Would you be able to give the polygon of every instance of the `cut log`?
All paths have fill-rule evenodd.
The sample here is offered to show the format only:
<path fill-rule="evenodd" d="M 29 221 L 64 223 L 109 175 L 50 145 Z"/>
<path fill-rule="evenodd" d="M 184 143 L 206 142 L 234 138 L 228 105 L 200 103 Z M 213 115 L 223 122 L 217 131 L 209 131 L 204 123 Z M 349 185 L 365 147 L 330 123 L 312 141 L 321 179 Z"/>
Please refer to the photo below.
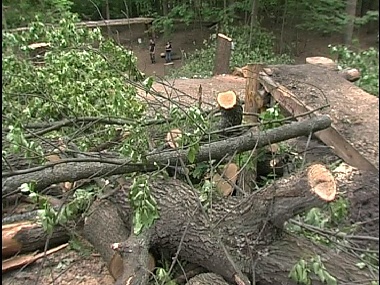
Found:
<path fill-rule="evenodd" d="M 93 177 L 95 172 L 100 177 L 134 172 L 149 171 L 153 171 L 157 170 L 157 165 L 165 166 L 169 163 L 174 166 L 180 157 L 186 165 L 189 163 L 187 149 L 179 150 L 176 149 L 163 152 L 150 154 L 145 156 L 146 163 L 143 165 L 130 164 L 129 159 L 109 159 L 105 161 L 94 162 L 93 157 L 88 161 L 82 158 L 77 162 L 67 162 L 63 159 L 57 163 L 35 169 L 23 170 L 16 172 L 2 172 L 2 194 L 4 195 L 15 192 L 24 183 L 35 181 L 35 190 L 38 191 L 44 189 L 52 184 L 68 181 L 72 182 Z M 218 160 L 225 158 L 226 155 L 231 155 L 253 149 L 255 147 L 261 147 L 271 143 L 275 143 L 322 130 L 330 126 L 331 120 L 329 116 L 320 116 L 311 119 L 284 125 L 274 129 L 271 129 L 257 133 L 249 132 L 237 137 L 233 137 L 203 145 L 200 147 L 193 163 L 197 163 L 211 159 Z"/>
<path fill-rule="evenodd" d="M 232 45 L 232 39 L 223 34 L 219 33 L 217 39 L 217 47 L 214 66 L 213 75 L 225 74 L 229 74 L 230 72 L 230 61 Z"/>
<path fill-rule="evenodd" d="M 19 222 L 19 223 L 4 225 L 2 227 L 2 254 L 3 258 L 11 256 L 17 253 L 32 252 L 38 250 L 43 249 L 47 240 L 48 236 L 44 229 L 43 229 L 41 225 L 35 222 Z M 49 248 L 59 245 L 68 241 L 69 240 L 69 236 L 66 230 L 61 227 L 57 226 L 54 230 L 52 235 L 49 240 Z"/>
<path fill-rule="evenodd" d="M 245 91 L 244 108 L 244 113 L 249 113 L 245 115 L 245 121 L 250 124 L 257 123 L 258 119 L 256 115 L 263 106 L 263 100 L 258 92 L 259 88 L 259 82 L 258 80 L 260 71 L 262 70 L 262 65 L 258 64 L 249 64 L 247 67 L 247 71 Z"/>
<path fill-rule="evenodd" d="M 312 175 L 313 170 L 310 168 L 293 176 L 278 180 L 275 185 L 271 185 L 246 197 L 231 197 L 227 199 L 220 199 L 213 197 L 212 215 L 208 216 L 199 206 L 199 202 L 191 187 L 177 180 L 156 180 L 151 182 L 150 186 L 151 192 L 158 204 L 160 211 L 160 217 L 144 237 L 143 244 L 148 243 L 190 262 L 199 265 L 216 274 L 220 275 L 227 281 L 235 284 L 238 279 L 242 282 L 237 284 L 249 284 L 248 277 L 252 269 L 252 263 L 257 263 L 255 267 L 256 280 L 263 284 L 288 284 L 288 275 L 292 267 L 302 258 L 316 254 L 320 254 L 331 275 L 336 277 L 340 282 L 354 282 L 372 277 L 368 269 L 353 270 L 358 259 L 344 252 L 337 253 L 325 246 L 315 244 L 303 238 L 283 235 L 282 230 L 284 223 L 291 217 L 314 207 L 320 207 L 327 202 L 324 198 L 328 192 L 328 200 L 332 199 L 333 190 L 321 186 L 334 186 L 329 174 L 325 180 Z M 132 284 L 142 284 L 140 280 L 144 280 L 149 273 L 138 269 L 147 266 L 138 262 L 133 265 L 132 260 L 137 260 L 135 255 L 131 256 L 124 255 L 124 262 L 130 264 L 135 267 L 128 269 L 129 274 L 123 274 L 123 282 L 127 280 Z M 128 194 L 128 183 L 123 191 L 116 191 L 113 196 L 109 197 L 111 202 L 117 204 L 120 211 L 121 216 L 130 216 L 130 210 L 126 198 Z M 323 284 L 316 276 L 310 275 L 313 284 Z M 136 244 L 133 237 L 123 244 Z M 330 172 L 322 165 L 318 165 L 321 171 Z M 126 246 L 124 250 L 130 249 L 134 252 L 133 248 Z M 352 270 L 343 270 L 343 268 L 352 268 Z"/>
<path fill-rule="evenodd" d="M 39 259 L 47 256 L 65 248 L 69 245 L 67 243 L 59 246 L 46 251 L 46 253 L 44 252 L 37 254 L 26 255 L 20 256 L 16 256 L 16 257 L 5 260 L 2 263 L 2 273 L 19 268 L 23 268 L 28 265 L 29 265 Z"/>
<path fill-rule="evenodd" d="M 90 215 L 86 218 L 83 232 L 84 236 L 97 250 L 103 258 L 110 273 L 116 280 L 123 274 L 123 262 L 120 254 L 111 249 L 111 245 L 116 242 L 126 240 L 130 233 L 131 222 L 129 220 L 129 216 L 125 217 L 128 220 L 123 221 L 118 214 L 118 210 L 116 209 L 114 204 L 112 204 L 106 200 L 94 202 L 90 208 Z"/>
<path fill-rule="evenodd" d="M 108 20 L 94 21 L 86 21 L 77 23 L 76 26 L 80 26 L 90 28 L 98 27 L 115 26 L 126 26 L 132 24 L 148 24 L 153 22 L 154 18 L 147 18 L 139 17 L 139 18 L 117 19 Z M 22 27 L 18 28 L 12 29 L 7 30 L 7 32 L 18 32 L 27 31 L 31 28 L 27 27 Z"/>
<path fill-rule="evenodd" d="M 355 68 L 346 68 L 339 72 L 345 79 L 351 82 L 354 82 L 360 79 L 361 75 L 359 70 Z"/>
<path fill-rule="evenodd" d="M 308 172 L 308 179 L 310 187 L 312 192 L 316 194 L 324 200 L 329 202 L 335 199 L 337 193 L 336 188 L 336 184 L 333 176 L 330 171 L 329 171 L 323 166 L 319 164 L 311 165 Z"/>
<path fill-rule="evenodd" d="M 212 182 L 215 183 L 216 187 L 224 197 L 231 195 L 234 189 L 233 185 L 235 185 L 237 178 L 238 171 L 239 169 L 237 165 L 233 163 L 228 163 L 225 167 L 222 173 L 220 174 L 216 173 L 212 178 Z"/>
<path fill-rule="evenodd" d="M 329 58 L 316 56 L 317 57 L 307 57 L 306 59 L 306 63 L 321 66 L 331 70 L 335 70 L 337 69 L 337 65 L 333 60 Z"/>
<path fill-rule="evenodd" d="M 174 149 L 179 147 L 178 141 L 181 139 L 182 135 L 182 133 L 180 129 L 173 129 L 169 131 L 166 136 L 166 142 L 170 147 Z"/>
<path fill-rule="evenodd" d="M 228 91 L 222 92 L 217 94 L 217 100 L 221 113 L 220 129 L 224 129 L 233 126 L 240 125 L 242 121 L 243 115 L 243 109 L 238 96 L 234 91 Z"/>

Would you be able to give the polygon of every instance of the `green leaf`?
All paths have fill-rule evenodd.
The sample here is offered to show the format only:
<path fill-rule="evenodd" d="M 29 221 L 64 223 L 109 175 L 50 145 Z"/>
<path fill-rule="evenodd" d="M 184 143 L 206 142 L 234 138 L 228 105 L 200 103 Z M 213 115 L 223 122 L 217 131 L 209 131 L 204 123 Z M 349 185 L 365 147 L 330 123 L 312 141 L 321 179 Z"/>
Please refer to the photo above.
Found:
<path fill-rule="evenodd" d="M 196 158 L 197 152 L 197 151 L 196 147 L 193 146 L 189 148 L 188 155 L 188 159 L 190 163 L 194 163 Z"/>

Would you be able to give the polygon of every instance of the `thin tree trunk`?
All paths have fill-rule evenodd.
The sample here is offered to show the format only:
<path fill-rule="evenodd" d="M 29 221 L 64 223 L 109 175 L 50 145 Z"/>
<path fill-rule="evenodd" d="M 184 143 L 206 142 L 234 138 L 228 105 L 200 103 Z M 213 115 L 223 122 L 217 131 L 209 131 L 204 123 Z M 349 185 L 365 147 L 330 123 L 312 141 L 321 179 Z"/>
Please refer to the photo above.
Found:
<path fill-rule="evenodd" d="M 282 20 L 281 31 L 280 42 L 280 46 L 279 51 L 281 55 L 283 53 L 284 45 L 284 31 L 286 19 L 287 9 L 287 0 L 285 0 L 285 6 L 283 15 Z"/>
<path fill-rule="evenodd" d="M 346 12 L 347 14 L 348 20 L 344 36 L 344 42 L 346 45 L 350 45 L 352 44 L 352 40 L 354 28 L 354 22 L 356 14 L 356 10 L 357 0 L 347 0 Z"/>
<path fill-rule="evenodd" d="M 110 13 L 109 4 L 109 0 L 106 0 L 106 20 L 110 20 Z M 111 28 L 110 27 L 108 23 L 107 25 L 107 29 L 108 37 L 111 38 L 112 36 Z"/>
<path fill-rule="evenodd" d="M 8 29 L 8 28 L 5 15 L 5 9 L 3 5 L 2 7 L 2 28 L 6 30 Z"/>
<path fill-rule="evenodd" d="M 168 2 L 167 0 L 163 0 L 162 3 L 162 8 L 163 16 L 167 16 L 168 14 Z"/>
<path fill-rule="evenodd" d="M 257 25 L 257 16 L 258 4 L 258 0 L 252 0 L 251 12 L 250 27 L 250 31 L 249 44 L 249 48 L 251 48 L 254 29 Z"/>

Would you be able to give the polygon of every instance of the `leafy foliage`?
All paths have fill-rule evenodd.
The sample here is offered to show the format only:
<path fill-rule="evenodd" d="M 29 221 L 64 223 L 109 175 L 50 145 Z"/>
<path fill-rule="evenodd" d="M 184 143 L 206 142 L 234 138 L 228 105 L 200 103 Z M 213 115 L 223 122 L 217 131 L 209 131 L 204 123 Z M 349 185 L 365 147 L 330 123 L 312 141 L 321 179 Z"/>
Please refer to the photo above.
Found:
<path fill-rule="evenodd" d="M 143 230 L 150 227 L 159 216 L 156 200 L 151 196 L 150 192 L 150 188 L 148 184 L 148 175 L 141 175 L 136 177 L 135 178 L 133 184 L 130 189 L 130 199 L 132 207 L 134 210 L 133 220 L 134 228 L 134 233 L 139 234 Z"/>
<path fill-rule="evenodd" d="M 40 194 L 34 190 L 34 183 L 26 183 L 21 186 L 21 191 L 25 193 L 29 193 L 29 197 L 31 198 L 32 202 L 39 206 L 38 216 L 42 225 L 44 229 L 48 234 L 52 233 L 55 226 L 60 225 L 65 225 L 71 220 L 75 218 L 78 214 L 87 210 L 94 198 L 95 193 L 99 190 L 95 188 L 81 189 L 76 189 L 76 190 L 71 201 L 65 204 L 58 210 L 54 209 L 46 197 Z"/>
<path fill-rule="evenodd" d="M 28 31 L 19 34 L 3 33 L 3 52 L 2 56 L 3 64 L 2 76 L 3 80 L 3 103 L 2 107 L 4 127 L 38 121 L 52 121 L 70 117 L 98 116 L 103 117 L 119 117 L 137 121 L 142 118 L 145 108 L 144 104 L 136 99 L 137 92 L 135 87 L 124 83 L 126 78 L 137 80 L 143 77 L 136 67 L 136 59 L 132 52 L 126 50 L 104 39 L 98 29 L 91 30 L 75 27 L 76 18 L 62 19 L 56 27 L 46 26 L 40 22 L 34 22 Z M 37 56 L 39 64 L 30 59 L 34 51 L 28 46 L 35 42 L 46 42 L 50 45 L 44 57 Z M 82 141 L 80 146 L 84 147 L 87 144 Z M 99 48 L 93 47 L 96 41 Z"/>
<path fill-rule="evenodd" d="M 310 277 L 310 273 L 315 274 L 322 283 L 326 283 L 328 285 L 337 285 L 337 279 L 331 275 L 326 269 L 322 261 L 320 256 L 314 256 L 307 261 L 301 258 L 293 267 L 289 275 L 291 279 L 299 284 L 303 284 L 308 285 L 313 284 Z"/>
<path fill-rule="evenodd" d="M 58 19 L 66 17 L 73 4 L 73 2 L 69 0 L 62 0 L 24 1 L 14 1 L 6 0 L 1 3 L 7 7 L 5 14 L 6 20 L 5 20 L 8 28 L 16 28 L 22 26 L 26 26 L 31 22 L 37 17 L 43 19 L 44 19 L 45 23 L 56 23 Z"/>
<path fill-rule="evenodd" d="M 292 59 L 287 54 L 277 55 L 274 52 L 274 35 L 262 29 L 254 30 L 255 37 L 251 47 L 246 44 L 249 40 L 250 31 L 248 26 L 238 28 L 234 27 L 225 27 L 227 34 L 234 39 L 234 49 L 231 56 L 231 60 L 230 64 L 231 68 L 244 66 L 249 62 L 263 63 L 270 64 L 291 63 Z M 204 41 L 204 48 L 197 50 L 192 54 L 191 54 L 183 67 L 174 71 L 173 75 L 177 77 L 204 77 L 211 76 L 214 65 L 214 61 L 216 52 L 216 36 L 214 33 L 208 41 Z"/>
<path fill-rule="evenodd" d="M 77 18 L 73 16 L 60 20 L 57 26 L 48 26 L 38 21 L 32 23 L 27 31 L 18 34 L 3 32 L 2 53 L 3 67 L 2 71 L 3 113 L 2 127 L 9 130 L 6 138 L 7 142 L 3 150 L 3 159 L 9 154 L 18 153 L 25 157 L 45 157 L 42 148 L 36 141 L 25 135 L 25 125 L 32 123 L 56 122 L 68 118 L 88 117 L 104 119 L 121 118 L 130 123 L 124 127 L 130 133 L 118 151 L 135 161 L 140 161 L 148 148 L 147 137 L 141 134 L 147 131 L 140 127 L 147 107 L 137 97 L 136 86 L 126 83 L 139 81 L 142 77 L 136 66 L 136 59 L 133 53 L 103 38 L 99 29 L 92 30 L 76 26 Z M 32 198 L 40 205 L 42 222 L 46 230 L 51 231 L 55 225 L 65 223 L 87 207 L 94 196 L 91 191 L 76 189 L 72 200 L 59 212 L 53 209 L 45 198 L 32 191 Z M 111 138 L 115 135 L 116 129 L 103 124 L 88 126 L 78 134 L 78 128 L 67 127 L 49 135 L 54 136 L 66 136 L 73 140 L 77 136 L 76 146 L 85 150 L 97 143 Z M 156 216 L 152 215 L 146 221 L 147 206 L 156 205 L 149 198 L 147 185 L 138 191 L 138 186 L 142 185 L 142 181 L 137 181 L 133 192 L 138 196 L 133 200 L 138 217 L 135 221 L 138 230 L 147 223 L 150 225 Z M 36 55 L 31 43 L 46 43 L 47 49 L 44 55 Z M 142 192 L 145 201 L 138 200 Z"/>
<path fill-rule="evenodd" d="M 337 57 L 337 61 L 341 69 L 349 67 L 356 68 L 361 72 L 361 76 L 359 80 L 354 83 L 366 91 L 374 95 L 379 96 L 379 51 L 375 48 L 371 48 L 357 52 L 354 51 L 345 46 L 329 46 L 331 54 Z"/>

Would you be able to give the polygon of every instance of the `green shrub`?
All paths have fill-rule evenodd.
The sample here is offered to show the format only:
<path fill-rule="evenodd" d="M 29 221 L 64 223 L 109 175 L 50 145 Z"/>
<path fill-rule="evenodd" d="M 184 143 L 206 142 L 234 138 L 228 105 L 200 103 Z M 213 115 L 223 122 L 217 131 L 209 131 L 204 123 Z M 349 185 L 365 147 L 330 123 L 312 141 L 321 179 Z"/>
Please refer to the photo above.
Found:
<path fill-rule="evenodd" d="M 361 76 L 359 80 L 355 84 L 360 87 L 367 92 L 376 96 L 379 96 L 379 53 L 378 49 L 372 47 L 368 49 L 357 52 L 350 50 L 348 47 L 339 45 L 340 46 L 329 46 L 331 54 L 337 56 L 337 61 L 339 65 L 339 68 L 348 68 L 346 67 L 357 68 L 361 72 Z"/>
<path fill-rule="evenodd" d="M 236 66 L 240 67 L 252 62 L 270 64 L 279 64 L 292 63 L 293 61 L 289 55 L 285 54 L 279 55 L 275 54 L 273 50 L 274 46 L 274 36 L 270 33 L 262 29 L 255 29 L 254 36 L 250 48 L 248 44 L 249 40 L 249 27 L 234 27 L 227 29 L 226 34 L 227 34 L 234 39 L 234 49 L 232 52 L 230 64 L 231 69 Z M 204 47 L 201 49 L 196 51 L 189 56 L 183 67 L 174 71 L 173 72 L 172 76 L 179 77 L 206 77 L 211 76 L 214 65 L 214 61 L 216 52 L 216 35 L 212 34 L 209 41 L 204 41 Z"/>

